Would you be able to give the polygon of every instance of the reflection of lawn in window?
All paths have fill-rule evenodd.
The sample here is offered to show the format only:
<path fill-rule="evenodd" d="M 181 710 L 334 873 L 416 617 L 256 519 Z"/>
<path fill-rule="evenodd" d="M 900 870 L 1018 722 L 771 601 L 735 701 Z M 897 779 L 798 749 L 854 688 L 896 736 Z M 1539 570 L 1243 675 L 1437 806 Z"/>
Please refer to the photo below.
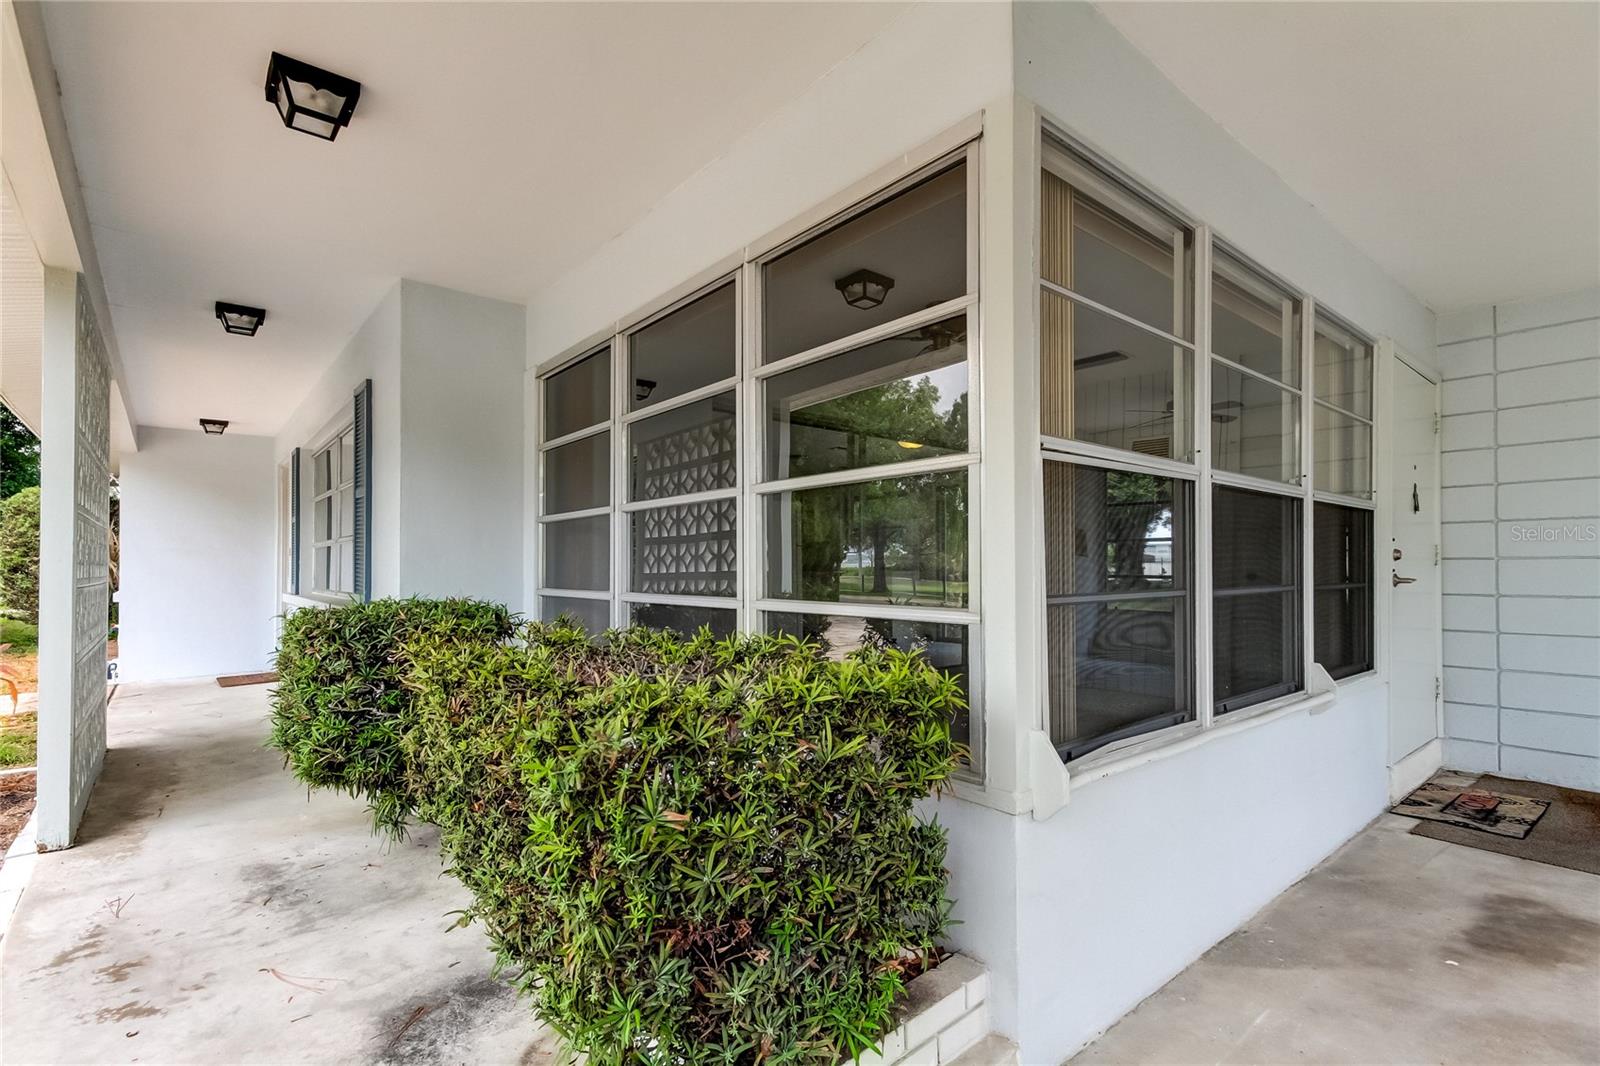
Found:
<path fill-rule="evenodd" d="M 873 592 L 874 584 L 873 568 L 869 567 L 841 568 L 839 575 L 840 599 L 846 601 L 870 599 L 877 601 L 921 599 L 940 604 L 967 603 L 968 583 L 964 580 L 943 581 L 933 577 L 914 578 L 910 574 L 892 571 L 887 576 L 888 592 Z"/>

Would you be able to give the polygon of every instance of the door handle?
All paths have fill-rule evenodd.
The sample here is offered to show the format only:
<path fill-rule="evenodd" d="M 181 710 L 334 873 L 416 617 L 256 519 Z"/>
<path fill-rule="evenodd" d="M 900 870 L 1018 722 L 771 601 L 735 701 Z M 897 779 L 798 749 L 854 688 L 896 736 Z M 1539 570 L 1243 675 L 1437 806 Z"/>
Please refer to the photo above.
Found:
<path fill-rule="evenodd" d="M 1403 577 L 1394 572 L 1392 575 L 1392 587 L 1396 587 L 1405 584 L 1413 583 L 1419 579 L 1412 577 Z"/>

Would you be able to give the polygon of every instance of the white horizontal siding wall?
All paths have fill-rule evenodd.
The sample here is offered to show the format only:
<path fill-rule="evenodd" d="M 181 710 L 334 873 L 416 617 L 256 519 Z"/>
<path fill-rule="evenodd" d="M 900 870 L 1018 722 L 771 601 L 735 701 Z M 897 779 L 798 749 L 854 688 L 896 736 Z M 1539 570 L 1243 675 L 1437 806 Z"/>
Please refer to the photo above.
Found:
<path fill-rule="evenodd" d="M 1444 376 L 1443 458 L 1445 761 L 1454 767 L 1600 790 L 1600 290 L 1593 289 L 1547 299 L 1479 308 L 1439 318 L 1439 360 Z"/>

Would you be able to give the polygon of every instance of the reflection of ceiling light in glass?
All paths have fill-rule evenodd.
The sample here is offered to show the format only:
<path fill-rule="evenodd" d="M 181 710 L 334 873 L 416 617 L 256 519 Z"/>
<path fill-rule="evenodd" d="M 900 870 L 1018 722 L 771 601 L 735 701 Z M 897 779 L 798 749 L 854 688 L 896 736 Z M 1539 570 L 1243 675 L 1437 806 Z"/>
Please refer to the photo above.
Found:
<path fill-rule="evenodd" d="M 634 385 L 634 398 L 635 402 L 642 402 L 649 398 L 657 384 L 655 381 L 636 377 Z"/>
<path fill-rule="evenodd" d="M 915 450 L 920 449 L 925 446 L 919 442 L 902 440 L 897 442 L 900 448 L 908 450 Z"/>
<path fill-rule="evenodd" d="M 882 304 L 895 283 L 893 278 L 868 270 L 862 269 L 836 280 L 834 285 L 849 305 L 859 309 L 871 309 Z"/>
<path fill-rule="evenodd" d="M 1128 360 L 1129 356 L 1121 351 L 1113 350 L 1093 355 L 1078 358 L 1074 360 L 1074 367 L 1078 369 L 1085 369 Z"/>

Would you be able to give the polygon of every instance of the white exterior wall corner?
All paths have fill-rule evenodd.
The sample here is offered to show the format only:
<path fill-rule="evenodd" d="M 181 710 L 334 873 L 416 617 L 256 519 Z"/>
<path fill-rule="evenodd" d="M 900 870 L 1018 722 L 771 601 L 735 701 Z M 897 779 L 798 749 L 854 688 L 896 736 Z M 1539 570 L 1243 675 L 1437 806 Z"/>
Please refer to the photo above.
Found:
<path fill-rule="evenodd" d="M 276 484 L 272 437 L 235 434 L 208 435 L 200 431 L 142 427 L 139 452 L 124 457 L 120 483 L 122 531 L 119 648 L 119 679 L 126 681 L 158 680 L 257 671 L 269 664 L 275 643 Z"/>
<path fill-rule="evenodd" d="M 1447 388 L 1471 402 L 1444 420 L 1444 460 L 1458 470 L 1474 469 L 1486 485 L 1444 493 L 1445 764 L 1459 770 L 1489 772 L 1589 790 L 1600 790 L 1600 286 L 1543 298 L 1461 310 L 1440 318 L 1438 355 Z"/>
<path fill-rule="evenodd" d="M 522 607 L 523 441 L 522 390 L 526 313 L 522 306 L 409 280 L 401 282 L 401 419 L 399 485 L 399 590 L 402 595 L 470 596 Z"/>

